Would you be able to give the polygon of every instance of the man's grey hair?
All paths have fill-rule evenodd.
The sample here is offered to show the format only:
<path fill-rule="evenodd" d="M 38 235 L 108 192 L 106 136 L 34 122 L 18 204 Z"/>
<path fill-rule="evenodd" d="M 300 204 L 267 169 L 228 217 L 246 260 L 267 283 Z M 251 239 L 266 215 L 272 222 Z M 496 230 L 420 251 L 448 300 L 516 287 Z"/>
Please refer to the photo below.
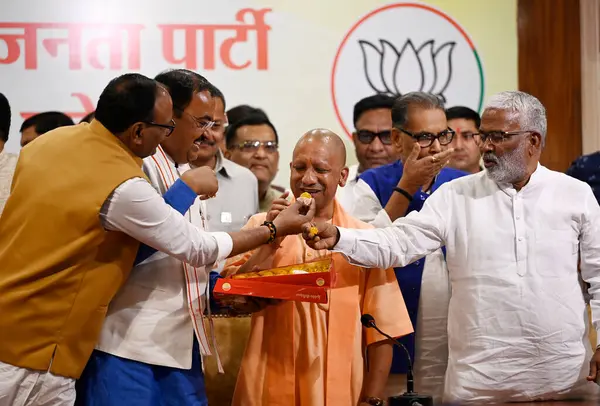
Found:
<path fill-rule="evenodd" d="M 393 126 L 397 128 L 404 127 L 408 121 L 408 113 L 411 108 L 418 107 L 424 109 L 439 109 L 443 111 L 445 109 L 443 100 L 439 97 L 432 94 L 421 92 L 411 92 L 397 98 L 394 103 L 392 109 L 392 118 Z"/>
<path fill-rule="evenodd" d="M 535 97 L 527 93 L 520 91 L 506 91 L 495 94 L 491 97 L 486 105 L 485 109 L 493 109 L 506 111 L 510 120 L 518 120 L 521 130 L 528 131 L 534 131 L 540 134 L 542 139 L 542 146 L 545 145 L 547 129 L 547 125 L 546 110 L 540 101 Z"/>

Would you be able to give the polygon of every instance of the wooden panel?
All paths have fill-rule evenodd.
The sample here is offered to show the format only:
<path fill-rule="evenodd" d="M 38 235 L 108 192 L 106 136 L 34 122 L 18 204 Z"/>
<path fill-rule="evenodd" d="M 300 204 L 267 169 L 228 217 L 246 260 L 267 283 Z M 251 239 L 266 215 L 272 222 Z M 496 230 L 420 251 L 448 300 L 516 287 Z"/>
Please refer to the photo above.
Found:
<path fill-rule="evenodd" d="M 581 96 L 580 0 L 518 0 L 518 57 L 519 89 L 538 97 L 547 109 L 548 131 L 546 147 L 542 155 L 541 163 L 552 170 L 565 171 L 573 160 L 582 153 Z"/>
<path fill-rule="evenodd" d="M 600 150 L 600 116 L 598 113 L 600 109 L 600 40 L 599 36 L 600 28 L 600 2 L 597 0 L 580 0 L 581 36 L 581 47 L 582 75 L 581 79 L 582 93 L 582 153 L 587 154 Z"/>

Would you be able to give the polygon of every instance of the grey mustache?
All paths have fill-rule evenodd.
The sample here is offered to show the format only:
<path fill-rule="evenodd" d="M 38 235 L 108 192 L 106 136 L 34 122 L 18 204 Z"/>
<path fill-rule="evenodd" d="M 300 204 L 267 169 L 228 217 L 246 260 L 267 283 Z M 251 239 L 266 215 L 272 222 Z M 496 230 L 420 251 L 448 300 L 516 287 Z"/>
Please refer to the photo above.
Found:
<path fill-rule="evenodd" d="M 203 144 L 210 145 L 210 146 L 215 145 L 215 142 L 213 141 L 207 140 L 209 139 L 205 136 L 203 135 L 196 139 L 195 142 L 199 142 Z"/>
<path fill-rule="evenodd" d="M 492 161 L 494 162 L 498 162 L 498 158 L 494 155 L 490 154 L 484 154 L 483 157 L 484 160 Z"/>

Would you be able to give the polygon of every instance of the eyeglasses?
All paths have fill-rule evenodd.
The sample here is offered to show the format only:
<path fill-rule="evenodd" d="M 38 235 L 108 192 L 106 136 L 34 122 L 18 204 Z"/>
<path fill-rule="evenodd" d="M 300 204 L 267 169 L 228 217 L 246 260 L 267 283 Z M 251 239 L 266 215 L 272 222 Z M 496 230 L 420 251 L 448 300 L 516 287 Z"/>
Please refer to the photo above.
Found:
<path fill-rule="evenodd" d="M 465 139 L 470 141 L 474 139 L 476 134 L 477 133 L 475 133 L 468 131 L 460 131 L 462 132 L 457 132 L 455 135 L 457 134 L 461 136 Z"/>
<path fill-rule="evenodd" d="M 358 130 L 356 134 L 358 140 L 363 144 L 371 144 L 377 136 L 383 145 L 392 145 L 391 134 L 391 130 L 382 131 L 377 133 L 366 130 Z"/>
<path fill-rule="evenodd" d="M 181 113 L 190 117 L 194 124 L 195 128 L 199 131 L 203 133 L 207 131 L 217 124 L 215 121 L 210 121 L 196 117 L 189 113 L 185 112 L 185 111 L 178 108 L 174 108 Z"/>
<path fill-rule="evenodd" d="M 162 128 L 169 130 L 168 131 L 166 135 L 167 137 L 170 136 L 176 127 L 176 122 L 172 119 L 170 120 L 171 124 L 170 125 L 157 123 L 153 121 L 144 121 L 145 124 L 150 126 L 154 126 Z"/>
<path fill-rule="evenodd" d="M 278 151 L 278 143 L 274 141 L 269 141 L 263 142 L 256 140 L 248 141 L 233 145 L 232 148 L 236 148 L 242 151 L 247 152 L 254 152 L 258 151 L 261 146 L 264 147 L 267 152 L 272 153 Z"/>
<path fill-rule="evenodd" d="M 439 141 L 440 145 L 447 145 L 451 143 L 455 134 L 454 130 L 450 129 L 449 128 L 437 134 L 427 133 L 429 132 L 423 132 L 414 134 L 404 129 L 398 127 L 397 129 L 415 139 L 419 146 L 425 148 L 431 146 L 436 139 Z"/>
<path fill-rule="evenodd" d="M 508 132 L 502 131 L 481 131 L 478 133 L 472 134 L 479 144 L 480 142 L 483 146 L 489 139 L 492 145 L 500 145 L 508 139 L 516 135 L 518 135 L 532 132 L 533 131 L 524 130 L 520 131 L 512 131 Z"/>

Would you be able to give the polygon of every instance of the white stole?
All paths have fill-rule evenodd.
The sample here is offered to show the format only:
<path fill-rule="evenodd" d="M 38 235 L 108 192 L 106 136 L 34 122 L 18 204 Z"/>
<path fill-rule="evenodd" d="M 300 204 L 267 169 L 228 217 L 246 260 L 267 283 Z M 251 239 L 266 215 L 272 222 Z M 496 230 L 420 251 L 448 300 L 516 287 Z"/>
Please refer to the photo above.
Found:
<path fill-rule="evenodd" d="M 195 334 L 199 344 L 200 351 L 203 356 L 213 355 L 209 342 L 208 336 L 210 335 L 219 372 L 224 373 L 217 346 L 210 309 L 209 271 L 204 267 L 194 267 L 186 263 L 182 262 L 186 286 L 186 294 L 188 309 L 192 322 Z M 168 190 L 184 171 L 190 169 L 187 164 L 176 168 L 173 162 L 167 156 L 163 149 L 159 145 L 158 152 L 151 157 L 157 168 L 159 175 L 156 180 L 162 184 L 158 186 L 160 190 Z M 197 197 L 194 203 L 184 215 L 189 219 L 191 223 L 200 229 L 205 230 L 205 222 L 206 204 Z M 208 316 L 203 316 L 206 309 Z"/>

